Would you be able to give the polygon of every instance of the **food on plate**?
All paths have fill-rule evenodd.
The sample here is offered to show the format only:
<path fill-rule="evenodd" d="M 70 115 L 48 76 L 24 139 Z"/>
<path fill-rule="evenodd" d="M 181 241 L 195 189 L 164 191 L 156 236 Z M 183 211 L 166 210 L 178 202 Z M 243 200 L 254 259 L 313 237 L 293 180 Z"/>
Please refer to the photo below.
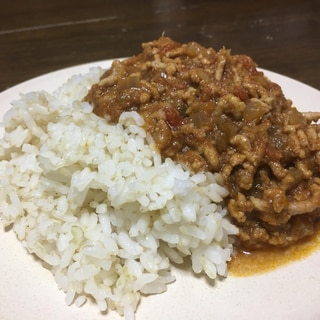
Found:
<path fill-rule="evenodd" d="M 114 309 L 128 320 L 133 318 L 142 295 L 163 293 L 175 279 L 171 271 L 172 263 L 181 264 L 188 258 L 194 273 L 202 273 L 213 279 L 227 276 L 227 264 L 232 259 L 234 247 L 259 248 L 267 246 L 287 246 L 312 233 L 319 219 L 319 200 L 320 132 L 317 113 L 300 114 L 284 96 L 279 86 L 268 80 L 249 57 L 241 55 L 232 56 L 228 50 L 207 49 L 196 43 L 180 44 L 162 36 L 157 40 L 143 44 L 143 52 L 122 61 L 115 60 L 110 69 L 92 68 L 87 74 L 74 76 L 52 93 L 41 91 L 22 94 L 3 118 L 4 134 L 0 142 L 0 217 L 2 225 L 13 230 L 26 249 L 40 259 L 45 267 L 51 271 L 60 289 L 66 293 L 66 303 L 81 306 L 88 298 L 94 300 L 101 311 Z"/>
<path fill-rule="evenodd" d="M 112 66 L 91 89 L 85 100 L 93 104 L 95 113 L 116 123 L 122 112 L 133 110 L 138 112 L 145 120 L 145 128 L 152 136 L 163 158 L 170 158 L 188 168 L 193 172 L 220 172 L 230 193 L 227 201 L 228 211 L 233 223 L 239 227 L 238 245 L 247 249 L 265 248 L 269 246 L 285 247 L 313 234 L 319 221 L 320 213 L 320 125 L 316 123 L 320 116 L 320 112 L 301 114 L 284 95 L 280 87 L 265 77 L 250 57 L 243 55 L 231 55 L 229 50 L 223 49 L 216 51 L 211 48 L 205 48 L 195 42 L 180 44 L 166 37 L 162 37 L 157 40 L 143 44 L 143 50 L 140 54 L 121 61 L 114 61 Z"/>
<path fill-rule="evenodd" d="M 143 129 L 144 120 L 138 113 L 131 111 L 121 115 L 115 125 L 94 114 L 92 106 L 83 100 L 91 86 L 98 81 L 102 73 L 101 68 L 95 68 L 85 75 L 72 77 L 68 82 L 52 93 L 42 92 L 30 92 L 21 96 L 3 118 L 5 132 L 0 142 L 0 216 L 2 225 L 13 230 L 26 249 L 41 259 L 44 266 L 52 272 L 59 288 L 66 293 L 66 303 L 80 306 L 89 298 L 96 302 L 100 310 L 115 309 L 128 320 L 132 318 L 142 295 L 162 293 L 175 278 L 171 271 L 171 263 L 180 264 L 189 256 L 193 272 L 206 274 L 213 279 L 227 276 L 227 262 L 231 260 L 233 236 L 239 231 L 230 223 L 224 201 L 229 191 L 223 186 L 221 175 L 208 172 L 192 173 L 169 158 L 162 160 L 152 141 L 152 137 Z"/>

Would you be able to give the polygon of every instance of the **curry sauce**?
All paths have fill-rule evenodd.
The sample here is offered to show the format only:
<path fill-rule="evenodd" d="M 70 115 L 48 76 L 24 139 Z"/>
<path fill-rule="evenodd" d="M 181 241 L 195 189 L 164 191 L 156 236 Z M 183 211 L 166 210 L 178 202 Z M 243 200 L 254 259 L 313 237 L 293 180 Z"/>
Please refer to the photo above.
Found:
<path fill-rule="evenodd" d="M 318 224 L 317 230 L 313 236 L 304 239 L 286 248 L 282 248 L 272 247 L 265 249 L 251 251 L 239 250 L 235 257 L 228 263 L 229 274 L 236 277 L 243 277 L 261 274 L 268 272 L 308 257 L 316 251 L 320 249 L 320 227 Z"/>
<path fill-rule="evenodd" d="M 116 123 L 121 113 L 128 111 L 136 111 L 144 118 L 146 131 L 151 135 L 156 146 L 163 158 L 170 158 L 195 172 L 207 171 L 220 173 L 229 193 L 226 205 L 232 222 L 239 228 L 238 240 L 245 249 L 255 250 L 272 246 L 280 248 L 289 246 L 313 235 L 315 231 L 315 225 L 320 219 L 320 126 L 317 122 L 320 117 L 320 113 L 306 115 L 298 111 L 284 95 L 280 86 L 267 79 L 250 57 L 243 55 L 232 55 L 230 51 L 223 48 L 217 51 L 212 48 L 205 48 L 195 42 L 181 44 L 162 36 L 157 40 L 143 44 L 142 53 L 122 61 L 114 61 L 110 69 L 104 73 L 97 84 L 93 85 L 85 99 L 94 106 L 93 112 Z"/>

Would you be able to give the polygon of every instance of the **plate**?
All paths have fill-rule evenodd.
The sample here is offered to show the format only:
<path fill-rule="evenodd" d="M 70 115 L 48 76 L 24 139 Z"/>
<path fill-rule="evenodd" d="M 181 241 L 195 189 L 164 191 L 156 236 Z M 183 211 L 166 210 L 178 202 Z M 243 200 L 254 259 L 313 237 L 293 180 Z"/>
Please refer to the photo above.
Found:
<path fill-rule="evenodd" d="M 205 319 L 261 319 L 288 319 L 292 320 L 309 319 L 320 319 L 319 297 L 320 293 L 320 250 L 306 258 L 289 264 L 271 272 L 255 276 L 240 278 L 230 276 L 225 279 L 212 283 L 204 276 L 194 276 L 188 268 L 172 269 L 172 273 L 177 277 L 176 283 L 170 284 L 166 293 L 143 298 L 138 308 L 136 315 L 137 320 Z M 90 302 L 79 308 L 75 306 L 66 306 L 64 300 L 64 293 L 58 289 L 51 273 L 40 265 L 36 259 L 25 251 L 15 236 L 13 232 L 6 232 L 0 229 L 0 277 L 1 281 L 0 292 L 0 319 L 11 320 L 22 319 L 45 320 L 65 319 L 88 320 L 118 320 L 122 318 L 112 311 L 102 315 L 96 306 Z M 60 70 L 29 80 L 0 93 L 0 118 L 10 107 L 10 101 L 19 99 L 19 93 L 41 90 L 52 91 L 74 74 L 86 73 L 90 67 L 99 66 L 106 68 L 110 66 L 112 60 L 105 60 L 77 66 Z M 266 76 L 281 86 L 286 96 L 302 111 L 319 111 L 320 105 L 320 91 L 295 80 L 267 70 L 263 70 Z"/>

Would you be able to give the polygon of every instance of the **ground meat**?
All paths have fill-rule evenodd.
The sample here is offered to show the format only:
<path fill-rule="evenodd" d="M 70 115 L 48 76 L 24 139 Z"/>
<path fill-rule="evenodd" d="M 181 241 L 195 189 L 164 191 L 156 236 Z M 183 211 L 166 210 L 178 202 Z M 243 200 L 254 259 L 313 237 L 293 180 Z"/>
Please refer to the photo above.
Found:
<path fill-rule="evenodd" d="M 287 246 L 309 235 L 313 234 L 320 215 L 320 125 L 315 123 L 319 117 L 318 113 L 301 114 L 292 106 L 292 102 L 285 98 L 280 87 L 266 78 L 250 57 L 243 55 L 231 55 L 229 50 L 223 48 L 216 52 L 211 48 L 205 48 L 195 42 L 180 44 L 165 37 L 143 44 L 143 51 L 138 55 L 122 61 L 114 61 L 111 68 L 105 72 L 100 81 L 92 87 L 85 99 L 94 105 L 94 113 L 116 123 L 122 112 L 134 110 L 138 112 L 144 117 L 146 130 L 150 132 L 162 156 L 171 158 L 186 166 L 195 172 L 202 171 L 220 172 L 230 193 L 227 203 L 230 216 L 240 230 L 238 238 L 240 245 L 249 248 L 258 248 L 271 245 L 276 246 Z"/>

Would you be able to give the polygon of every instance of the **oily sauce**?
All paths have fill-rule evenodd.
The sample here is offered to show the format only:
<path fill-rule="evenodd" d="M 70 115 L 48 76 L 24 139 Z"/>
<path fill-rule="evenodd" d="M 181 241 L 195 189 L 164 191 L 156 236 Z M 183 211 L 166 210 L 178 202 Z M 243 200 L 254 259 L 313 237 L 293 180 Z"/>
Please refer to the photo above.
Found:
<path fill-rule="evenodd" d="M 317 229 L 314 235 L 296 243 L 287 248 L 274 248 L 247 252 L 241 249 L 232 260 L 228 263 L 229 275 L 237 277 L 245 277 L 265 273 L 299 260 L 306 258 L 314 252 L 320 249 L 320 227 L 318 224 Z"/>

